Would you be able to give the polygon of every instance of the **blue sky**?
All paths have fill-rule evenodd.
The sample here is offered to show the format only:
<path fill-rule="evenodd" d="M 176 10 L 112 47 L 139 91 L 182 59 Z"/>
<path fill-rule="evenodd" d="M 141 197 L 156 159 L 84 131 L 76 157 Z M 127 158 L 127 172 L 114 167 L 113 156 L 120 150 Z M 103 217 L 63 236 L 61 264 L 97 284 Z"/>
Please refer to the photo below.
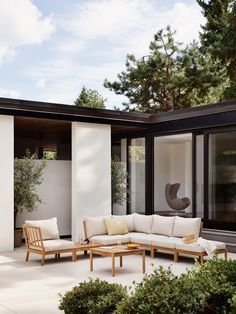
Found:
<path fill-rule="evenodd" d="M 32 0 L 0 0 L 0 97 L 18 98 L 72 104 L 83 86 L 97 90 L 107 100 L 106 105 L 108 109 L 120 105 L 126 98 L 114 94 L 103 87 L 104 78 L 114 81 L 119 72 L 125 69 L 126 54 L 134 54 L 138 57 L 148 54 L 148 46 L 155 32 L 169 24 L 177 31 L 177 39 L 185 44 L 199 37 L 200 26 L 204 21 L 200 9 L 195 0 L 176 1 L 172 0 Z"/>

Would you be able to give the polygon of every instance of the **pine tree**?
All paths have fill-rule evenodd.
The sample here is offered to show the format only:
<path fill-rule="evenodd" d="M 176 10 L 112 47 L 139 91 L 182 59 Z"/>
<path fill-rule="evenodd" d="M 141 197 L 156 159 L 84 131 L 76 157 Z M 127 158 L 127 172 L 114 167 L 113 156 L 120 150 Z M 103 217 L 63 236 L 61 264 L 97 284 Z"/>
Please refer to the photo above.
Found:
<path fill-rule="evenodd" d="M 230 81 L 229 87 L 225 89 L 224 94 L 224 98 L 229 99 L 236 98 L 236 0 L 197 0 L 198 4 L 201 6 L 203 14 L 207 21 L 203 27 L 202 25 L 201 39 L 202 51 L 206 53 L 210 53 L 213 58 L 218 58 L 221 62 L 222 65 L 227 67 L 227 73 L 229 77 Z"/>
<path fill-rule="evenodd" d="M 75 101 L 74 100 L 74 105 L 80 107 L 87 107 L 94 108 L 105 109 L 105 102 L 106 100 L 95 90 L 87 89 L 84 87 L 83 87 L 79 95 Z"/>
<path fill-rule="evenodd" d="M 195 42 L 183 49 L 180 43 L 175 41 L 175 33 L 168 26 L 165 30 L 161 30 L 154 36 L 154 40 L 150 44 L 150 52 L 148 56 L 138 59 L 133 55 L 127 55 L 126 70 L 118 74 L 118 81 L 112 82 L 105 80 L 104 86 L 112 90 L 117 94 L 122 94 L 128 97 L 130 103 L 124 104 L 126 110 L 132 110 L 150 113 L 162 111 L 166 111 L 194 106 L 203 103 L 214 102 L 220 100 L 221 94 L 227 83 L 226 69 L 220 65 L 219 60 L 212 60 L 210 53 L 202 53 Z"/>

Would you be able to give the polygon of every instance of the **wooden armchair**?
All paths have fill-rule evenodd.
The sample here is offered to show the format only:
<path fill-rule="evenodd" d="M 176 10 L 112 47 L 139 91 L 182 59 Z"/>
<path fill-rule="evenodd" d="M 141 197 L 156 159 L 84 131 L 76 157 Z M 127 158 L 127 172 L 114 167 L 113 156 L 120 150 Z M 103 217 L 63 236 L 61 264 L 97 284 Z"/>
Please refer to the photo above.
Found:
<path fill-rule="evenodd" d="M 55 258 L 59 258 L 61 253 L 72 253 L 72 261 L 76 261 L 76 254 L 75 245 L 73 242 L 59 239 L 43 240 L 41 231 L 40 227 L 31 226 L 27 224 L 23 225 L 23 230 L 26 243 L 26 261 L 30 260 L 29 259 L 29 252 L 41 255 L 41 263 L 42 267 L 44 265 L 45 257 L 46 255 L 50 255 L 55 254 Z"/>

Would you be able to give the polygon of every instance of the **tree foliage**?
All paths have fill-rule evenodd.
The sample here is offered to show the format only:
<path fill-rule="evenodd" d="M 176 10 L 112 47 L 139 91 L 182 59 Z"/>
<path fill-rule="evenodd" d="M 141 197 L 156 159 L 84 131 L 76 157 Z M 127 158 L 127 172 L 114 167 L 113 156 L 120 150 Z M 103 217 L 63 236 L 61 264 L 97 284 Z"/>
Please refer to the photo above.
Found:
<path fill-rule="evenodd" d="M 77 98 L 74 102 L 75 106 L 81 107 L 85 107 L 96 108 L 105 109 L 105 102 L 106 100 L 95 90 L 89 89 L 85 89 L 87 88 L 83 87 L 78 97 Z"/>
<path fill-rule="evenodd" d="M 119 159 L 118 156 L 114 156 L 114 157 L 111 164 L 111 177 L 112 183 L 111 181 L 112 189 L 112 205 L 116 204 L 120 205 L 124 204 L 122 203 L 126 200 L 127 188 L 127 180 L 128 174 L 125 170 L 124 165 Z"/>
<path fill-rule="evenodd" d="M 112 82 L 105 80 L 104 86 L 112 90 L 117 94 L 122 94 L 128 97 L 129 103 L 125 104 L 125 110 L 135 110 L 148 113 L 178 109 L 198 105 L 202 103 L 218 101 L 227 82 L 226 69 L 222 67 L 218 59 L 213 60 L 210 54 L 206 53 L 202 54 L 195 41 L 183 50 L 181 44 L 175 41 L 175 34 L 169 26 L 165 30 L 161 30 L 155 34 L 154 39 L 150 44 L 148 56 L 138 59 L 133 55 L 127 55 L 126 70 L 118 74 L 118 81 Z"/>
<path fill-rule="evenodd" d="M 213 59 L 218 58 L 221 62 L 222 65 L 227 67 L 227 73 L 229 77 L 230 81 L 229 87 L 225 89 L 224 94 L 224 98 L 229 99 L 236 98 L 236 0 L 196 0 L 202 9 L 202 13 L 207 20 L 206 24 L 202 27 L 202 31 L 200 35 L 201 39 L 202 51 L 205 53 L 209 53 Z"/>
<path fill-rule="evenodd" d="M 31 211 L 35 210 L 38 204 L 41 203 L 41 199 L 39 195 L 37 190 L 37 186 L 41 184 L 43 179 L 42 177 L 43 171 L 46 166 L 46 160 L 42 160 L 37 163 L 35 161 L 36 156 L 29 153 L 22 159 L 15 159 L 14 166 L 14 205 L 15 217 L 17 212 L 25 210 Z"/>

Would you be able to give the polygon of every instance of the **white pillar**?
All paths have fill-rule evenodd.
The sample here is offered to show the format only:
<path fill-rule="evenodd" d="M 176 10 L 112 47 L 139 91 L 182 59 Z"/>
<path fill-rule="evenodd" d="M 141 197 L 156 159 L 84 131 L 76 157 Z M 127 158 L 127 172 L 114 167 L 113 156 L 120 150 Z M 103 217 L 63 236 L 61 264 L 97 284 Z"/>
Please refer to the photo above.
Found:
<path fill-rule="evenodd" d="M 0 145 L 1 149 L 0 162 L 0 251 L 8 251 L 13 250 L 14 246 L 14 222 L 13 224 L 14 216 L 14 116 L 6 116 L 0 115 Z"/>
<path fill-rule="evenodd" d="M 89 216 L 96 216 L 109 215 L 111 212 L 111 129 L 110 125 L 97 124 L 77 122 L 73 122 L 72 125 L 72 240 L 77 242 L 79 235 L 83 234 L 83 229 L 82 222 L 84 217 Z"/>

